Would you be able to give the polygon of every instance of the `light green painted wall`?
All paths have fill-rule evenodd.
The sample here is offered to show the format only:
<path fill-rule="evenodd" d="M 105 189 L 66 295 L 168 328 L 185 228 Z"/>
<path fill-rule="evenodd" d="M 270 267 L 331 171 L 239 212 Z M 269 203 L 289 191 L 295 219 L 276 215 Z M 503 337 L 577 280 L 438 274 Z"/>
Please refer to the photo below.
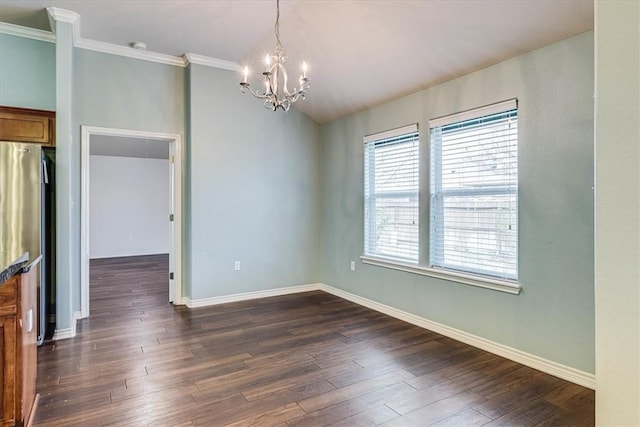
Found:
<path fill-rule="evenodd" d="M 0 105 L 34 109 L 51 110 L 56 110 L 56 88 L 55 73 L 56 61 L 55 44 L 0 33 Z"/>
<path fill-rule="evenodd" d="M 287 113 L 266 111 L 259 100 L 240 92 L 237 73 L 193 64 L 188 69 L 188 123 L 190 131 L 187 158 L 188 189 L 185 221 L 187 225 L 186 267 L 192 300 L 317 282 L 320 277 L 320 245 L 319 240 L 321 180 L 319 132 L 315 123 L 294 109 Z M 235 260 L 241 261 L 241 271 L 234 271 Z"/>
<path fill-rule="evenodd" d="M 184 134 L 184 82 L 185 68 L 82 49 L 76 49 L 74 97 L 74 120 L 76 127 L 75 131 L 79 132 L 79 125 L 100 126 L 149 131 Z"/>
<path fill-rule="evenodd" d="M 73 311 L 80 309 L 74 307 L 74 288 L 79 282 L 79 191 L 74 191 L 79 182 L 80 170 L 79 164 L 75 160 L 78 143 L 72 136 L 73 108 L 73 63 L 74 59 L 73 30 L 71 23 L 56 21 L 55 28 L 57 41 L 55 45 L 56 65 L 56 152 L 55 174 L 56 194 L 56 331 L 72 330 Z"/>
<path fill-rule="evenodd" d="M 73 278 L 69 283 L 72 300 L 73 310 L 80 310 L 80 202 L 80 130 L 82 125 L 171 133 L 184 134 L 184 68 L 81 49 L 74 49 L 73 88 L 73 118 L 72 129 L 74 144 L 70 147 L 69 162 L 72 169 L 72 178 L 68 184 L 72 199 L 76 200 L 69 213 L 71 224 L 70 234 L 72 243 L 69 249 Z"/>
<path fill-rule="evenodd" d="M 323 177 L 323 282 L 347 291 L 544 358 L 588 372 L 594 373 L 593 169 L 593 33 L 589 32 L 326 125 L 321 128 Z M 419 122 L 421 135 L 421 235 L 424 243 L 428 242 L 428 119 L 508 99 L 515 97 L 519 99 L 519 275 L 523 290 L 518 296 L 364 264 L 358 261 L 363 249 L 363 135 Z M 357 268 L 353 273 L 349 268 L 349 260 L 356 260 Z"/>
<path fill-rule="evenodd" d="M 640 426 L 640 1 L 598 1 L 595 8 L 596 36 L 595 67 L 596 75 L 596 155 L 596 199 L 595 203 L 596 223 L 595 249 L 596 327 L 596 424 L 603 426 Z"/>
<path fill-rule="evenodd" d="M 192 184 L 190 171 L 191 167 L 190 152 L 189 148 L 191 137 L 191 103 L 190 99 L 191 89 L 191 74 L 190 69 L 187 69 L 184 74 L 185 96 L 184 94 L 185 104 L 185 114 L 184 119 L 185 125 L 183 163 L 184 161 L 183 186 L 183 205 L 182 216 L 183 220 L 182 249 L 182 290 L 183 296 L 192 296 L 192 274 L 189 266 L 191 262 L 191 251 L 189 247 L 193 230 L 191 222 L 187 220 L 189 213 L 186 207 L 191 205 L 192 194 L 191 187 Z"/>

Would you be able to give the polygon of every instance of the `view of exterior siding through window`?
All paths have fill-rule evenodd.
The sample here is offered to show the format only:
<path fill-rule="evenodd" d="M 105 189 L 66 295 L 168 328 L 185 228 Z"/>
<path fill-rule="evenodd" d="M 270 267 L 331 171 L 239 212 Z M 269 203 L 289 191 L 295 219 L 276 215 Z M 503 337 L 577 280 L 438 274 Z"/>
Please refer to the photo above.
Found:
<path fill-rule="evenodd" d="M 442 268 L 512 280 L 517 280 L 517 196 L 517 108 L 472 118 L 467 114 L 464 120 L 431 127 L 430 149 L 431 167 L 431 206 L 430 261 L 433 268 Z M 486 109 L 482 109 L 478 114 L 486 114 Z"/>
<path fill-rule="evenodd" d="M 365 255 L 383 257 L 408 262 L 417 263 L 419 254 L 418 231 L 419 141 L 417 124 L 402 129 L 365 137 Z"/>

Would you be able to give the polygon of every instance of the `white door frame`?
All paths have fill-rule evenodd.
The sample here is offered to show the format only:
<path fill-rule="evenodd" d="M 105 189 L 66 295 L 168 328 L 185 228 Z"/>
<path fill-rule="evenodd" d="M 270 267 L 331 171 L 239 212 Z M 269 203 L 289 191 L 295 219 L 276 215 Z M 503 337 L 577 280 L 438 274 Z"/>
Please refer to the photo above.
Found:
<path fill-rule="evenodd" d="M 169 142 L 170 152 L 170 174 L 171 212 L 175 219 L 171 222 L 170 253 L 170 271 L 174 273 L 173 280 L 170 280 L 169 300 L 175 305 L 183 305 L 182 290 L 182 199 L 183 175 L 182 171 L 183 159 L 183 143 L 181 135 L 175 134 L 89 126 L 81 126 L 81 252 L 80 256 L 81 280 L 80 296 L 81 300 L 81 318 L 89 317 L 90 307 L 89 297 L 90 221 L 90 198 L 89 194 L 90 184 L 90 152 L 91 136 L 95 135 L 140 138 L 161 142 Z"/>

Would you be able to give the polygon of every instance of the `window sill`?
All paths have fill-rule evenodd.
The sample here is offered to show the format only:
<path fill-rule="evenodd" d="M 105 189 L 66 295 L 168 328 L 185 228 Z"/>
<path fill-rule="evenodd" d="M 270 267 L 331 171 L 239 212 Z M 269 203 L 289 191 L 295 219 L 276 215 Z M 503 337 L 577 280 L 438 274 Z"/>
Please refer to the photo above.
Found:
<path fill-rule="evenodd" d="M 362 263 L 388 268 L 407 272 L 436 278 L 498 291 L 513 294 L 519 294 L 522 288 L 518 283 L 504 280 L 494 279 L 430 268 L 400 262 L 387 259 L 367 256 L 360 256 Z"/>

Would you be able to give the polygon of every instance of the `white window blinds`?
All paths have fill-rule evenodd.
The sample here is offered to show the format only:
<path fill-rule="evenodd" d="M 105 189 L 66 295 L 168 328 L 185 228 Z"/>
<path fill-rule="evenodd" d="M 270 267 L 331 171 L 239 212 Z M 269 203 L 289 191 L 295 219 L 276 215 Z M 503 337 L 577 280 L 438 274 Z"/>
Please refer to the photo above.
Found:
<path fill-rule="evenodd" d="M 419 250 L 418 234 L 419 138 L 417 123 L 410 126 L 364 137 L 365 208 L 364 255 L 387 258 L 404 262 L 417 263 Z"/>
<path fill-rule="evenodd" d="M 430 121 L 430 157 L 431 161 L 430 192 L 430 262 L 432 267 L 513 280 L 517 280 L 518 236 L 517 226 L 518 208 L 517 102 L 512 100 L 474 110 Z"/>

